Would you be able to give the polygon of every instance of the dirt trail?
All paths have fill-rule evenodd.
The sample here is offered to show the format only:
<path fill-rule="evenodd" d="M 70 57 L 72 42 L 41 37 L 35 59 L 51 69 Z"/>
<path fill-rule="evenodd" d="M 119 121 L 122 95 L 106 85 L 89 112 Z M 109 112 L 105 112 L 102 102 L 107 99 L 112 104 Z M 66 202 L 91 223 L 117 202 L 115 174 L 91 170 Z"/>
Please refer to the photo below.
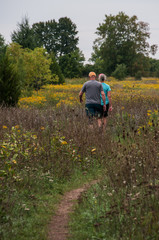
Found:
<path fill-rule="evenodd" d="M 68 236 L 69 232 L 68 226 L 69 218 L 69 214 L 73 211 L 73 207 L 75 203 L 76 200 L 80 197 L 81 193 L 82 193 L 87 190 L 90 186 L 98 182 L 99 181 L 95 180 L 90 183 L 86 184 L 82 187 L 71 191 L 66 193 L 63 198 L 59 205 L 56 213 L 53 217 L 50 223 L 49 228 L 48 236 L 48 240 L 66 240 Z"/>

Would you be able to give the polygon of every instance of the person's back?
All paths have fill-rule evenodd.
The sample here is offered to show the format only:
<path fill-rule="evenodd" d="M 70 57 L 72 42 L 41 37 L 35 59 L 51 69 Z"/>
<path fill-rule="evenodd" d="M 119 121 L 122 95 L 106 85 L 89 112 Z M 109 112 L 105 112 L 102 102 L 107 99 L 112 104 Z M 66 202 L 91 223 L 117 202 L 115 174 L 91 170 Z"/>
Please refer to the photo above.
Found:
<path fill-rule="evenodd" d="M 108 92 L 112 90 L 111 89 L 109 85 L 103 82 L 102 83 L 103 88 L 106 98 L 106 104 L 110 103 L 109 102 L 108 96 Z M 101 104 L 103 105 L 104 104 L 102 98 L 101 99 Z"/>
<path fill-rule="evenodd" d="M 82 88 L 82 92 L 85 92 L 86 96 L 86 104 L 101 104 L 101 100 L 100 95 L 102 89 L 101 84 L 102 83 L 100 83 L 95 80 L 94 81 L 90 80 L 85 83 L 84 84 Z"/>
<path fill-rule="evenodd" d="M 87 116 L 91 119 L 92 117 L 98 118 L 98 126 L 101 126 L 101 120 L 103 109 L 104 107 L 104 111 L 106 109 L 106 105 L 104 104 L 102 107 L 101 102 L 101 100 L 100 93 L 104 102 L 105 103 L 105 95 L 103 89 L 102 84 L 96 81 L 96 75 L 94 72 L 90 72 L 89 75 L 90 80 L 85 83 L 84 84 L 79 94 L 80 102 L 83 102 L 82 97 L 84 92 L 86 95 L 86 102 L 85 107 Z"/>

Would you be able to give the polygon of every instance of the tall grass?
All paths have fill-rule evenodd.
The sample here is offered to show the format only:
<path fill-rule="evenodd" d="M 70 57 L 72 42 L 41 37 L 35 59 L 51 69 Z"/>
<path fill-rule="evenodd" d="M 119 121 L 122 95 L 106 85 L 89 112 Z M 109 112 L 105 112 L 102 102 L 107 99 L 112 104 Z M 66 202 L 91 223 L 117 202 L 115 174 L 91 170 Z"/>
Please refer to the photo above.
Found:
<path fill-rule="evenodd" d="M 77 216 L 73 216 L 72 227 L 72 239 L 157 239 L 158 233 L 158 216 L 159 164 L 159 154 L 158 150 L 159 140 L 158 110 L 159 106 L 158 90 L 154 89 L 143 93 L 135 91 L 131 88 L 126 88 L 124 95 L 121 88 L 113 98 L 113 112 L 109 115 L 107 128 L 104 132 L 96 126 L 98 122 L 94 121 L 93 129 L 89 127 L 89 122 L 85 114 L 84 105 L 80 106 L 75 100 L 73 105 L 67 105 L 65 101 L 58 107 L 46 105 L 40 108 L 31 107 L 27 109 L 15 108 L 0 108 L 0 139 L 1 195 L 1 239 L 46 239 L 46 234 L 43 227 L 49 219 L 50 213 L 51 202 L 57 202 L 57 193 L 63 194 L 65 183 L 70 181 L 79 172 L 85 176 L 93 169 L 97 171 L 101 166 L 104 172 L 101 182 L 84 195 L 80 202 L 80 207 L 77 211 Z M 77 89 L 71 91 L 77 95 Z"/>

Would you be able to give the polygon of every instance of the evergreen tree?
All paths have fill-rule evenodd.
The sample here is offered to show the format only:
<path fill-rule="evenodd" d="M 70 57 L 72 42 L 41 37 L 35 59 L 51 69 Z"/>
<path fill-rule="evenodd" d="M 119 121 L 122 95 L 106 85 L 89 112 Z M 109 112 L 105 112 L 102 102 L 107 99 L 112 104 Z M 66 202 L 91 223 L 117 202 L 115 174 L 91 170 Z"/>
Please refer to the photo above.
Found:
<path fill-rule="evenodd" d="M 0 34 L 0 61 L 2 57 L 3 58 L 5 54 L 6 50 L 6 46 L 4 37 Z"/>
<path fill-rule="evenodd" d="M 17 24 L 18 25 L 18 29 L 11 34 L 11 38 L 13 42 L 15 42 L 22 46 L 24 48 L 28 48 L 33 50 L 37 45 L 35 39 L 35 35 L 34 37 L 33 31 L 29 24 L 29 21 L 27 17 L 24 17 L 22 20 L 22 22 Z"/>
<path fill-rule="evenodd" d="M 0 66 L 0 104 L 4 106 L 15 106 L 17 103 L 19 99 L 21 92 L 21 88 L 20 79 L 17 72 L 16 72 L 14 67 L 13 66 L 10 62 L 7 54 L 1 59 Z"/>

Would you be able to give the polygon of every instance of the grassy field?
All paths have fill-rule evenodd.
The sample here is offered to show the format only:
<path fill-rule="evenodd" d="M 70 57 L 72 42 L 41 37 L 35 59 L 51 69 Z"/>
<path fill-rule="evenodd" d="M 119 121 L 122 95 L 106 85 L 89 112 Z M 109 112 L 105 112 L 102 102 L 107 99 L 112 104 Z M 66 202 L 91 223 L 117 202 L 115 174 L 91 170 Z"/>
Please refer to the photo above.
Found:
<path fill-rule="evenodd" d="M 20 98 L 17 108 L 0 108 L 0 130 L 1 138 L 0 142 L 1 188 L 1 239 L 38 240 L 46 239 L 48 222 L 55 209 L 57 203 L 65 191 L 78 186 L 82 183 L 98 176 L 101 178 L 101 182 L 93 187 L 80 199 L 70 224 L 72 239 L 115 239 L 151 239 L 159 239 L 159 128 L 159 79 L 147 78 L 137 81 L 130 79 L 123 81 L 116 81 L 110 78 L 108 82 L 112 90 L 113 112 L 109 115 L 107 129 L 102 133 L 95 121 L 93 131 L 88 126 L 88 120 L 85 115 L 84 104 L 79 104 L 78 94 L 85 79 L 77 79 L 67 80 L 65 85 L 49 85 L 40 90 L 29 97 Z"/>

